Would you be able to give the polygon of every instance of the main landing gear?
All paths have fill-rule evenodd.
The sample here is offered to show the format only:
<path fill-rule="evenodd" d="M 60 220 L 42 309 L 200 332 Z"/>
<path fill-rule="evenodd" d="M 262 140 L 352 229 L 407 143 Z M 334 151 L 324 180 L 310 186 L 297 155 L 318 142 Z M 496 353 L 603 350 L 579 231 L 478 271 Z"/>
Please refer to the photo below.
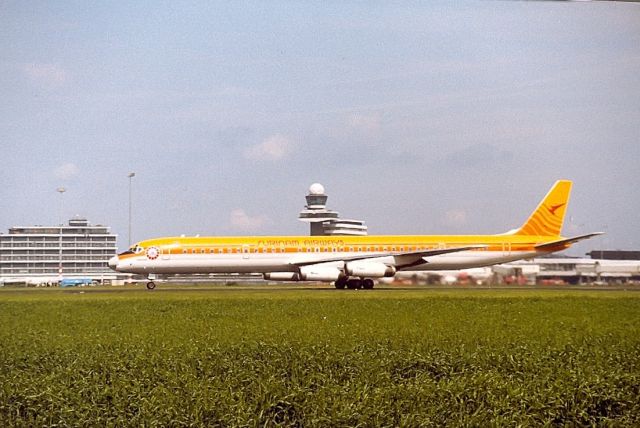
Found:
<path fill-rule="evenodd" d="M 357 278 L 352 278 L 344 277 L 336 280 L 334 284 L 336 289 L 344 289 L 345 287 L 349 289 L 374 289 L 374 282 L 372 279 L 368 278 L 361 279 Z"/>

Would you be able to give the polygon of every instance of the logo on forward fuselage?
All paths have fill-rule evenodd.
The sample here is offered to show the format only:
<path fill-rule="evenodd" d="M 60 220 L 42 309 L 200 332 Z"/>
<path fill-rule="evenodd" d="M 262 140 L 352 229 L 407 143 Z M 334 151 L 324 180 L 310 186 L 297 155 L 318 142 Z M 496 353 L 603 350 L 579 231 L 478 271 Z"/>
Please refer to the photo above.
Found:
<path fill-rule="evenodd" d="M 149 247 L 146 252 L 148 259 L 153 260 L 157 259 L 159 254 L 159 252 L 158 248 L 154 247 Z"/>

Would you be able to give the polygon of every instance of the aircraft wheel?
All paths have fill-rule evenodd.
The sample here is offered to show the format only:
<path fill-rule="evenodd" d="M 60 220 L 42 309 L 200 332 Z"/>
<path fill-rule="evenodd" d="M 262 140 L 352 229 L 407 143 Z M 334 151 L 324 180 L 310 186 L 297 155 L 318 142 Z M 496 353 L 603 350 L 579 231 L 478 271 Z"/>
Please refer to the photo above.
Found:
<path fill-rule="evenodd" d="M 347 282 L 347 288 L 352 289 L 358 289 L 362 287 L 362 283 L 361 280 L 357 279 L 349 279 Z"/>
<path fill-rule="evenodd" d="M 150 290 L 151 290 L 155 289 L 156 285 L 153 281 L 149 281 L 146 285 L 146 288 Z"/>
<path fill-rule="evenodd" d="M 362 287 L 365 289 L 373 289 L 374 287 L 374 281 L 371 279 L 366 279 L 362 280 Z"/>
<path fill-rule="evenodd" d="M 341 278 L 341 279 L 336 280 L 334 284 L 336 289 L 344 289 L 347 284 L 347 280 L 345 278 Z"/>

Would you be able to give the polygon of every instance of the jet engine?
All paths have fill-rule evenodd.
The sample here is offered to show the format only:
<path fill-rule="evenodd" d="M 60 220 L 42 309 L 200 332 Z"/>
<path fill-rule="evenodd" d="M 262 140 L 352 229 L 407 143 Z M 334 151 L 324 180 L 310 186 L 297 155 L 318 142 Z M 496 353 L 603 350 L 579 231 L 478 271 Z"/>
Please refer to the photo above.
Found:
<path fill-rule="evenodd" d="M 368 262 L 352 262 L 346 264 L 345 267 L 346 274 L 350 276 L 375 278 L 386 277 L 390 277 L 395 276 L 396 270 L 393 266 L 389 266 L 382 263 Z"/>
<path fill-rule="evenodd" d="M 284 281 L 300 281 L 300 274 L 293 272 L 269 272 L 262 275 L 265 280 Z"/>
<path fill-rule="evenodd" d="M 304 266 L 300 268 L 300 276 L 301 280 L 312 281 L 319 281 L 332 282 L 344 277 L 344 273 L 340 269 L 333 267 L 318 267 L 313 265 L 311 266 Z"/>
<path fill-rule="evenodd" d="M 300 273 L 292 272 L 272 272 L 264 273 L 262 277 L 266 280 L 283 281 L 317 281 L 332 282 L 344 277 L 344 273 L 337 268 L 305 266 L 300 269 Z"/>

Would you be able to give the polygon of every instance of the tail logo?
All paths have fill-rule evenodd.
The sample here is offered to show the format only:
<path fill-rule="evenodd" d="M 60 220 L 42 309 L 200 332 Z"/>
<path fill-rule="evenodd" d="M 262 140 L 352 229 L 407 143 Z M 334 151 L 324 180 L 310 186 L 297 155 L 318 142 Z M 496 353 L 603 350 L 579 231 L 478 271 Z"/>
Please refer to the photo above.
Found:
<path fill-rule="evenodd" d="M 553 205 L 550 207 L 548 207 L 549 212 L 553 215 L 555 215 L 555 211 L 567 204 L 565 203 L 560 203 L 562 204 Z"/>

